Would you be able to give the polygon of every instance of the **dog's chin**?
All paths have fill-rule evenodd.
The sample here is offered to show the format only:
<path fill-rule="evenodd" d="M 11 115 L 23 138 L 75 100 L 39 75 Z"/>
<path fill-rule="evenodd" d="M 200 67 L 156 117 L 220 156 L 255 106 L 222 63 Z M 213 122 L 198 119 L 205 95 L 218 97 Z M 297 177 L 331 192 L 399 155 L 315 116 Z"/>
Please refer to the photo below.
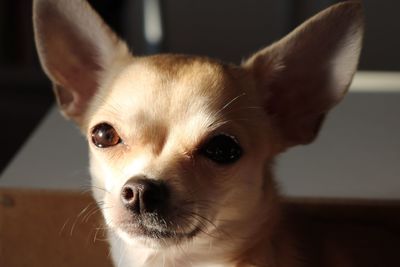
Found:
<path fill-rule="evenodd" d="M 151 226 L 140 223 L 130 223 L 121 223 L 112 227 L 119 236 L 128 243 L 132 244 L 137 243 L 148 247 L 159 248 L 163 248 L 180 244 L 181 243 L 190 240 L 196 236 L 201 230 L 201 226 L 196 226 L 191 229 L 187 229 L 184 231 L 178 231 L 171 227 L 155 226 L 151 225 Z"/>

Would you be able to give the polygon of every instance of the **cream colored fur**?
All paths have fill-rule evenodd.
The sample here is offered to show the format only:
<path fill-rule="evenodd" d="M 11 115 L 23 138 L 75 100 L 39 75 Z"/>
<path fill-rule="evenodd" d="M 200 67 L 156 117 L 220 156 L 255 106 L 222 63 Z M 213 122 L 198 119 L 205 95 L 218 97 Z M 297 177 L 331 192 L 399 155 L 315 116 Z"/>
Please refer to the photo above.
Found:
<path fill-rule="evenodd" d="M 315 138 L 322 120 L 327 111 L 343 97 L 355 72 L 361 45 L 362 28 L 360 3 L 354 2 L 337 5 L 317 15 L 280 41 L 254 55 L 240 66 L 223 63 L 208 58 L 179 55 L 159 55 L 147 57 L 131 56 L 124 43 L 117 38 L 85 1 L 78 0 L 34 0 L 34 16 L 36 43 L 43 68 L 55 86 L 57 98 L 64 114 L 75 121 L 88 138 L 90 153 L 90 165 L 94 199 L 102 204 L 104 218 L 109 231 L 112 258 L 116 266 L 125 267 L 138 266 L 214 267 L 247 266 L 289 267 L 303 266 L 301 252 L 295 239 L 282 221 L 279 196 L 273 177 L 273 162 L 276 155 L 293 145 L 309 143 Z M 173 190 L 172 210 L 178 212 L 184 199 L 199 204 L 192 209 L 207 220 L 201 221 L 201 231 L 191 238 L 157 239 L 132 234 L 126 222 L 130 215 L 120 202 L 120 191 L 126 181 L 140 174 L 167 182 Z M 233 165 L 219 166 L 198 154 L 198 148 L 214 133 L 224 133 L 234 136 L 239 142 L 245 154 Z M 105 121 L 115 128 L 125 144 L 100 150 L 92 144 L 90 136 L 93 126 Z M 181 232 L 189 232 L 200 222 L 189 219 L 184 222 L 177 220 Z"/>

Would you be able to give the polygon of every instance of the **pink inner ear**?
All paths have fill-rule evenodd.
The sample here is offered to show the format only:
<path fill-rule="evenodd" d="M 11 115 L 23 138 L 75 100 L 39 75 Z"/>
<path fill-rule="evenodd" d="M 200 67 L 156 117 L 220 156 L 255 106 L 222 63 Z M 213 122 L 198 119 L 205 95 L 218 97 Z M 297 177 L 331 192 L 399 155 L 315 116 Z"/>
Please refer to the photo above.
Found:
<path fill-rule="evenodd" d="M 311 142 L 316 136 L 326 113 L 342 98 L 348 87 L 355 72 L 360 51 L 362 31 L 362 15 L 360 3 L 346 2 L 332 7 L 320 13 L 307 21 L 283 39 L 257 53 L 246 62 L 245 66 L 250 68 L 253 72 L 261 95 L 265 96 L 263 103 L 265 110 L 271 117 L 288 145 L 303 144 Z"/>
<path fill-rule="evenodd" d="M 85 111 L 88 103 L 95 93 L 97 89 L 98 73 L 101 69 L 97 55 L 96 44 L 94 44 L 81 35 L 78 30 L 73 28 L 70 22 L 56 9 L 49 6 L 42 9 L 40 16 L 47 19 L 38 21 L 39 36 L 44 54 L 43 61 L 46 70 L 53 82 L 57 99 L 65 115 L 74 119 L 78 119 Z"/>
<path fill-rule="evenodd" d="M 264 103 L 266 111 L 275 119 L 276 123 L 281 130 L 281 133 L 290 145 L 301 144 L 306 144 L 312 142 L 317 135 L 326 113 L 341 99 L 347 88 L 348 82 L 345 86 L 332 80 L 332 68 L 331 61 L 335 51 L 340 44 L 337 40 L 331 40 L 322 42 L 318 45 L 311 40 L 312 44 L 302 43 L 296 43 L 296 48 L 300 51 L 290 51 L 293 53 L 282 56 L 282 67 L 278 70 L 272 76 L 267 87 L 266 98 Z M 306 42 L 304 39 L 298 42 Z M 355 69 L 351 70 L 354 74 Z"/>

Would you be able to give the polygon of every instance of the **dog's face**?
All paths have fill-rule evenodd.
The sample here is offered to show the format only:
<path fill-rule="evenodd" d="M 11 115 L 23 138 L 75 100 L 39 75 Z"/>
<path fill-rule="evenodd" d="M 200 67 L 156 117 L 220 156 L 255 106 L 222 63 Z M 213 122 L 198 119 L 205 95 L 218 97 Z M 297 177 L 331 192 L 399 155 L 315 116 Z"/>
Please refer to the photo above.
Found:
<path fill-rule="evenodd" d="M 107 223 L 128 238 L 162 240 L 161 244 L 181 241 L 205 232 L 214 235 L 220 234 L 218 229 L 225 220 L 241 221 L 254 215 L 255 207 L 250 207 L 262 197 L 265 161 L 272 156 L 274 150 L 273 129 L 266 118 L 264 110 L 256 96 L 251 74 L 244 69 L 202 58 L 167 55 L 159 55 L 135 60 L 115 77 L 104 95 L 100 95 L 90 109 L 86 129 L 91 151 L 91 167 L 96 199 L 104 202 L 104 213 Z"/>
<path fill-rule="evenodd" d="M 64 114 L 75 121 L 86 135 L 90 149 L 90 168 L 95 199 L 100 203 L 107 224 L 125 240 L 153 246 L 168 246 L 187 240 L 223 239 L 226 232 L 235 233 L 238 239 L 246 236 L 244 229 L 249 222 L 263 224 L 273 219 L 276 202 L 276 193 L 271 175 L 271 164 L 275 155 L 293 145 L 309 143 L 315 138 L 326 112 L 342 98 L 350 83 L 357 65 L 362 34 L 360 5 L 354 2 L 338 5 L 319 14 L 280 41 L 254 55 L 240 66 L 224 63 L 206 58 L 175 55 L 161 55 L 137 58 L 131 55 L 123 42 L 118 39 L 84 1 L 36 0 L 34 7 L 34 17 L 36 41 L 42 65 L 53 82 L 58 101 Z"/>

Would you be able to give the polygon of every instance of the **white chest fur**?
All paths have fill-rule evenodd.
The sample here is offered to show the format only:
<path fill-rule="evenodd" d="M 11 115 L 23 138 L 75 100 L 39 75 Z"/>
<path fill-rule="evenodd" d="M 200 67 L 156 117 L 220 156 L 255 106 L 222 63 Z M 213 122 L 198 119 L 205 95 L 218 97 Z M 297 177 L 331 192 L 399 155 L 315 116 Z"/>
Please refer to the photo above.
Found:
<path fill-rule="evenodd" d="M 122 239 L 116 235 L 111 233 L 109 236 L 111 247 L 111 254 L 115 267 L 197 267 L 233 267 L 234 265 L 230 263 L 224 262 L 222 255 L 212 250 L 212 246 L 204 252 L 204 247 L 202 248 L 189 245 L 178 246 L 171 249 L 155 249 L 142 246 L 141 244 L 129 243 Z"/>

